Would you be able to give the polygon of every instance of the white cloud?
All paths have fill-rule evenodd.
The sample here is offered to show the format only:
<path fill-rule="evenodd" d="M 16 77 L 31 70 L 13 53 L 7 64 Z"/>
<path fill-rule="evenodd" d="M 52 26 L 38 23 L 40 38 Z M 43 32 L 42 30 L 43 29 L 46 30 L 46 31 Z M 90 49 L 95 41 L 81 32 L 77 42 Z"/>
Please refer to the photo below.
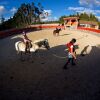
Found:
<path fill-rule="evenodd" d="M 47 12 L 49 17 L 52 13 L 52 10 L 44 10 L 44 14 L 45 13 Z"/>
<path fill-rule="evenodd" d="M 88 0 L 79 0 L 80 5 L 88 5 Z"/>
<path fill-rule="evenodd" d="M 14 6 L 10 11 L 13 15 L 17 10 Z"/>
<path fill-rule="evenodd" d="M 42 14 L 40 16 L 41 21 L 48 21 L 52 13 L 52 10 L 44 10 Z"/>
<path fill-rule="evenodd" d="M 69 10 L 81 11 L 85 9 L 84 7 L 68 7 L 68 11 Z"/>
<path fill-rule="evenodd" d="M 0 14 L 1 16 L 4 12 L 5 14 L 5 7 L 4 6 L 0 6 Z"/>
<path fill-rule="evenodd" d="M 5 17 L 5 21 L 6 21 L 11 18 L 9 17 Z"/>
<path fill-rule="evenodd" d="M 81 7 L 68 7 L 68 10 L 70 10 L 81 13 L 87 12 L 85 13 L 89 14 L 91 13 L 96 14 L 100 14 L 100 10 L 93 10 L 89 8 Z"/>
<path fill-rule="evenodd" d="M 79 0 L 79 4 L 82 5 L 92 7 L 95 5 L 96 6 L 100 6 L 100 0 Z"/>
<path fill-rule="evenodd" d="M 0 17 L 2 14 L 5 18 L 5 20 L 7 20 L 12 17 L 13 17 L 14 13 L 18 10 L 14 7 L 10 9 L 9 10 L 4 7 L 5 6 L 0 6 Z"/>
<path fill-rule="evenodd" d="M 100 16 L 96 16 L 98 19 L 100 22 Z"/>
<path fill-rule="evenodd" d="M 58 19 L 58 18 L 54 16 L 55 17 L 51 17 L 52 13 L 52 10 L 44 10 L 43 14 L 40 15 L 41 21 L 57 21 Z"/>
<path fill-rule="evenodd" d="M 100 5 L 100 0 L 79 0 L 79 4 L 83 7 L 68 7 L 68 10 L 70 10 L 81 13 L 85 13 L 84 12 L 88 14 L 92 13 L 92 14 L 96 15 L 100 14 L 100 10 L 98 9 L 93 8 L 95 7 L 99 7 Z"/>
<path fill-rule="evenodd" d="M 95 1 L 95 3 L 100 6 L 100 1 L 96 0 Z"/>
<path fill-rule="evenodd" d="M 44 19 L 42 19 L 40 20 L 45 22 L 46 21 L 57 21 L 59 19 L 56 17 L 48 17 Z"/>

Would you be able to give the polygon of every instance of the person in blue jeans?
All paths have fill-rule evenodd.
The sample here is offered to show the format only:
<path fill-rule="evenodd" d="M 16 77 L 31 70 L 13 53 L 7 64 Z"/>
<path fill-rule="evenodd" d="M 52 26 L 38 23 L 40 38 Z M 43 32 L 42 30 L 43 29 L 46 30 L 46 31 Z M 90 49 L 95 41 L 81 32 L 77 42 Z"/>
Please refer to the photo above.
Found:
<path fill-rule="evenodd" d="M 64 66 L 64 69 L 67 69 L 67 66 L 70 62 L 71 64 L 72 65 L 76 65 L 74 60 L 76 59 L 76 55 L 74 43 L 76 42 L 76 39 L 74 37 L 70 42 L 66 44 L 66 45 L 68 49 L 68 60 Z"/>

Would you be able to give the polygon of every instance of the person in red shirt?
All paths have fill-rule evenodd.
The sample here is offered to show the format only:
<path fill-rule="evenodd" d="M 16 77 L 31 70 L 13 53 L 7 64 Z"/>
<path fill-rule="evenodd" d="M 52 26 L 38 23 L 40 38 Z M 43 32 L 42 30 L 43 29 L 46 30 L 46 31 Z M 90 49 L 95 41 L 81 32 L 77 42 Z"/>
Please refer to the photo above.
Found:
<path fill-rule="evenodd" d="M 75 64 L 74 60 L 76 59 L 76 55 L 74 43 L 76 42 L 76 39 L 74 37 L 70 42 L 66 44 L 66 45 L 68 49 L 68 60 L 66 64 L 64 65 L 64 69 L 67 69 L 67 65 L 71 62 L 72 65 L 76 65 Z"/>
<path fill-rule="evenodd" d="M 25 53 L 30 52 L 31 42 L 32 42 L 28 37 L 24 31 L 23 32 L 24 36 L 23 34 L 24 38 L 23 38 L 25 45 Z"/>

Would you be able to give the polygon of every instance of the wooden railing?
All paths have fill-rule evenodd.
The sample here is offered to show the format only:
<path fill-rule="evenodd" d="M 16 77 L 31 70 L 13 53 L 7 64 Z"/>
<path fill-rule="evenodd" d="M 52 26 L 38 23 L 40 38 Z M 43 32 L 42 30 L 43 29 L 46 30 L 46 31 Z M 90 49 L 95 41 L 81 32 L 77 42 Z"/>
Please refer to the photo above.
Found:
<path fill-rule="evenodd" d="M 82 27 L 78 27 L 77 29 L 90 31 L 95 32 L 100 34 L 100 29 L 87 28 Z"/>
<path fill-rule="evenodd" d="M 1 31 L 0 34 L 0 39 L 3 38 L 13 35 L 17 34 L 21 34 L 23 30 L 24 31 L 27 31 L 25 32 L 30 31 L 35 31 L 39 29 L 39 30 L 42 29 L 54 29 L 58 26 L 56 25 L 37 25 L 35 26 L 31 26 L 27 28 L 17 29 L 12 29 L 4 31 Z M 100 30 L 98 29 L 86 28 L 82 27 L 78 27 L 77 29 L 82 30 L 92 31 L 93 32 L 100 33 Z M 60 26 L 60 28 L 64 29 L 64 26 Z"/>

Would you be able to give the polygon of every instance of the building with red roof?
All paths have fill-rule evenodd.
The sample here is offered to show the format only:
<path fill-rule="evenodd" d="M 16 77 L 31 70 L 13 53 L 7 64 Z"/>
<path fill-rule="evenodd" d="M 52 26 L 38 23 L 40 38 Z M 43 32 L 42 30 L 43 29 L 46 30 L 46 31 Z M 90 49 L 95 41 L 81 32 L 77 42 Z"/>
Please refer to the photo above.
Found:
<path fill-rule="evenodd" d="M 79 17 L 65 17 L 67 18 L 63 18 L 64 22 L 64 24 L 66 28 L 77 29 L 78 26 L 88 28 L 98 29 L 99 27 L 98 23 L 93 21 L 88 21 L 80 20 Z"/>

